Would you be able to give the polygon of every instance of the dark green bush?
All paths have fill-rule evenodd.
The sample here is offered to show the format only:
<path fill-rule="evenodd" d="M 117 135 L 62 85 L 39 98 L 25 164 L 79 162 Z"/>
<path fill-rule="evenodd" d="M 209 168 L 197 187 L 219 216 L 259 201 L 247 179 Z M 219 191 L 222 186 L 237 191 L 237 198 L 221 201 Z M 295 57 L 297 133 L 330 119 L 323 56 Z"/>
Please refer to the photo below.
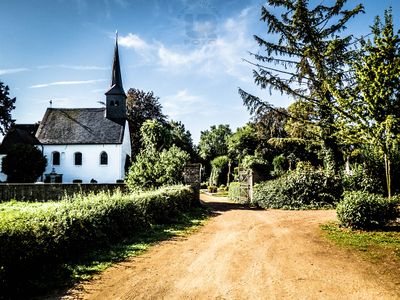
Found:
<path fill-rule="evenodd" d="M 342 201 L 337 205 L 337 216 L 342 226 L 350 228 L 368 229 L 381 227 L 386 225 L 390 222 L 395 220 L 399 215 L 398 207 L 400 197 L 395 197 L 390 200 L 381 195 L 360 191 L 356 191 L 354 192 L 346 192 Z"/>
<path fill-rule="evenodd" d="M 200 188 L 203 189 L 207 189 L 208 185 L 206 182 L 202 182 L 200 185 Z"/>
<path fill-rule="evenodd" d="M 40 273 L 65 261 L 78 258 L 89 250 L 101 247 L 125 238 L 153 224 L 171 222 L 183 212 L 189 210 L 194 204 L 194 192 L 189 186 L 171 186 L 155 191 L 138 194 L 124 194 L 117 192 L 112 195 L 105 193 L 85 196 L 79 195 L 59 202 L 41 203 L 5 203 L 0 205 L 0 291 L 12 291 L 16 295 L 19 289 L 25 289 L 33 278 L 40 278 Z"/>
<path fill-rule="evenodd" d="M 267 181 L 259 184 L 254 188 L 253 203 L 263 208 L 290 209 L 313 209 L 330 207 L 334 207 L 337 202 L 339 202 L 342 194 L 342 189 L 339 178 L 321 169 L 315 169 L 309 164 L 299 162 L 296 170 L 289 172 L 274 180 Z"/>
<path fill-rule="evenodd" d="M 217 186 L 211 185 L 209 186 L 208 187 L 208 192 L 212 193 L 216 193 L 218 189 Z"/>
<path fill-rule="evenodd" d="M 363 191 L 372 193 L 383 194 L 384 192 L 384 184 L 381 179 L 376 174 L 372 174 L 370 170 L 365 168 L 361 165 L 356 165 L 351 169 L 352 174 L 351 175 L 344 173 L 342 177 L 342 183 L 344 191 Z"/>

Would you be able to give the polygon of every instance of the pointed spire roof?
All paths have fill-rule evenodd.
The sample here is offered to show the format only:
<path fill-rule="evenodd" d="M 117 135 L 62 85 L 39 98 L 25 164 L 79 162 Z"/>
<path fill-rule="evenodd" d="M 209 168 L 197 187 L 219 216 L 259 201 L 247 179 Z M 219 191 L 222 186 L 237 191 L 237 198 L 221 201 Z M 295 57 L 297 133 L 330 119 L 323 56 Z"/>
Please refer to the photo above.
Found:
<path fill-rule="evenodd" d="M 113 66 L 112 69 L 112 77 L 111 86 L 107 93 L 117 94 L 121 93 L 125 95 L 122 83 L 122 79 L 121 74 L 119 57 L 118 46 L 118 32 L 116 32 L 116 40 L 114 52 Z"/>

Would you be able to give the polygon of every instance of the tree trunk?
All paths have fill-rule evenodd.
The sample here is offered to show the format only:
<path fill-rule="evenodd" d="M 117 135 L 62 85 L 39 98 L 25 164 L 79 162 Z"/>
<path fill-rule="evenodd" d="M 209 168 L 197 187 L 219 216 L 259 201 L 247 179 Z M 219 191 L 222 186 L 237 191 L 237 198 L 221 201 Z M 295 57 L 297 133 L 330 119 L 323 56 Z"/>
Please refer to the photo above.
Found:
<path fill-rule="evenodd" d="M 387 189 L 388 197 L 390 200 L 391 196 L 391 162 L 389 158 L 388 159 L 387 154 L 384 155 L 385 169 L 385 173 Z"/>

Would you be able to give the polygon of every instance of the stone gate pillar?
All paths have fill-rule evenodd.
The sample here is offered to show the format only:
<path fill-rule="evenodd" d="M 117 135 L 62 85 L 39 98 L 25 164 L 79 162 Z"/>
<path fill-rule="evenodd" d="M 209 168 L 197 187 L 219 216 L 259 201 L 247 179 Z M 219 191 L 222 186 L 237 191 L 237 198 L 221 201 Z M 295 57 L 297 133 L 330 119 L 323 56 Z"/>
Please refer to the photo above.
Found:
<path fill-rule="evenodd" d="M 199 163 L 193 163 L 191 164 L 187 164 L 184 169 L 183 173 L 184 183 L 191 186 L 195 192 L 195 197 L 198 202 L 199 200 L 200 191 L 201 173 L 201 164 Z"/>

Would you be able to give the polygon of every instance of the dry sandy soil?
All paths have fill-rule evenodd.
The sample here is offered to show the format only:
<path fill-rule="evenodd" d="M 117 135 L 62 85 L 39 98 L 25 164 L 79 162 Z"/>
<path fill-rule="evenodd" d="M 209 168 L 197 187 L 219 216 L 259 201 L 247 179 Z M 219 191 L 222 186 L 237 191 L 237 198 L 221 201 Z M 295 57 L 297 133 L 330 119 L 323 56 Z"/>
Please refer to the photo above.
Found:
<path fill-rule="evenodd" d="M 335 219 L 335 211 L 269 211 L 250 209 L 226 202 L 226 199 L 220 199 L 202 195 L 202 200 L 212 207 L 216 215 L 195 233 L 186 237 L 160 243 L 144 254 L 111 267 L 94 280 L 81 284 L 64 296 L 64 299 L 400 299 L 400 278 L 385 272 L 385 267 L 363 261 L 357 254 L 333 246 L 321 237 L 319 225 Z"/>

